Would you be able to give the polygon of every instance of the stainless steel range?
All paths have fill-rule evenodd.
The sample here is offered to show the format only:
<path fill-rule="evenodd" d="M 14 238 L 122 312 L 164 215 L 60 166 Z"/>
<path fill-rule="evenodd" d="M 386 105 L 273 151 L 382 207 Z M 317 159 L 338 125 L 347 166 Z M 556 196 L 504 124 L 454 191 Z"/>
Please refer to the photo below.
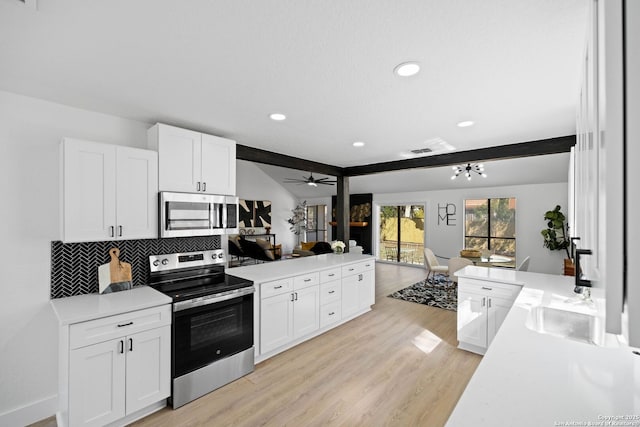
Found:
<path fill-rule="evenodd" d="M 253 296 L 255 289 L 252 282 L 225 274 L 226 260 L 222 249 L 197 252 L 149 256 L 150 276 L 149 286 L 173 298 L 172 351 L 172 396 L 169 401 L 175 409 L 253 371 L 254 367 Z"/>

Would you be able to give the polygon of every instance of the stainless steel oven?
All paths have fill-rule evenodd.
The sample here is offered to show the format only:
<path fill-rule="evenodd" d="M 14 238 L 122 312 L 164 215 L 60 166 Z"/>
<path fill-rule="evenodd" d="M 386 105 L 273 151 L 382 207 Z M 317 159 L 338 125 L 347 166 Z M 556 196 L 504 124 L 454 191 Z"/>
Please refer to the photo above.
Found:
<path fill-rule="evenodd" d="M 254 367 L 253 299 L 255 290 L 252 283 L 224 273 L 224 253 L 220 250 L 150 256 L 150 286 L 172 297 L 173 301 L 172 345 L 172 395 L 170 402 L 175 409 L 252 371 Z"/>
<path fill-rule="evenodd" d="M 181 237 L 215 235 L 238 232 L 238 197 L 193 193 L 159 192 L 159 231 L 160 237 Z"/>

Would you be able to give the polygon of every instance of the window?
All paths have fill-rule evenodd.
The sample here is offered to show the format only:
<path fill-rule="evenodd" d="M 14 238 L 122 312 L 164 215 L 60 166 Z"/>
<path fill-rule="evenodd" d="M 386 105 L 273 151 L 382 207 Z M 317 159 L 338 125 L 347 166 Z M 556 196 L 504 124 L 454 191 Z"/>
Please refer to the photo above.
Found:
<path fill-rule="evenodd" d="M 380 218 L 379 222 L 380 226 L 379 259 L 393 262 L 424 265 L 423 249 L 424 245 L 424 205 L 412 204 L 405 205 L 386 205 L 380 206 Z"/>
<path fill-rule="evenodd" d="M 327 241 L 327 223 L 326 219 L 327 209 L 326 205 L 312 205 L 307 207 L 306 237 L 306 242 L 315 241 Z"/>
<path fill-rule="evenodd" d="M 516 231 L 515 227 L 516 203 L 516 198 L 495 198 L 493 199 L 481 199 L 465 200 L 465 248 L 476 249 L 509 258 L 511 263 L 515 264 L 516 248 Z"/>

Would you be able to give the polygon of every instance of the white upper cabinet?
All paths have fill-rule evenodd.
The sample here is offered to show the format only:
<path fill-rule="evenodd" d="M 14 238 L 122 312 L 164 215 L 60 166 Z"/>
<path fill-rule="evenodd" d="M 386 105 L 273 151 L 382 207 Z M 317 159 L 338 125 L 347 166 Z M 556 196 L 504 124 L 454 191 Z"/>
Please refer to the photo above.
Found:
<path fill-rule="evenodd" d="M 157 238 L 157 153 L 151 151 L 66 138 L 61 145 L 62 175 L 62 216 L 62 241 L 69 242 L 151 238 Z"/>
<path fill-rule="evenodd" d="M 149 147 L 158 151 L 159 161 L 159 191 L 187 192 L 199 192 L 209 194 L 235 195 L 236 187 L 236 141 L 162 124 L 157 124 L 148 130 L 148 143 Z"/>

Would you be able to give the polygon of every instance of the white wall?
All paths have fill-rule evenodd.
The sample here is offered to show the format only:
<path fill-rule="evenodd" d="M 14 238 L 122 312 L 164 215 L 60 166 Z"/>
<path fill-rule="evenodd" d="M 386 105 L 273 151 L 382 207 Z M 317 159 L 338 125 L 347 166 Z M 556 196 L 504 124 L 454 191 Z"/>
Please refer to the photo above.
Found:
<path fill-rule="evenodd" d="M 270 177 L 252 162 L 237 160 L 236 165 L 237 169 L 236 176 L 236 194 L 239 198 L 249 200 L 270 200 L 272 208 L 272 228 L 271 232 L 276 234 L 277 243 L 282 245 L 282 253 L 291 253 L 296 243 L 296 237 L 289 229 L 289 225 L 287 219 L 291 217 L 292 211 L 298 203 L 296 197 L 289 192 L 279 183 Z"/>
<path fill-rule="evenodd" d="M 58 195 L 59 141 L 66 136 L 122 145 L 146 147 L 146 130 L 149 125 L 0 91 L 0 169 L 2 176 L 0 183 L 0 222 L 2 229 L 0 252 L 2 275 L 0 282 L 1 295 L 0 300 L 0 425 L 24 425 L 55 414 L 57 398 L 57 332 L 56 321 L 49 303 L 50 287 L 50 241 L 59 239 L 59 200 Z"/>
<path fill-rule="evenodd" d="M 464 200 L 476 198 L 497 198 L 516 197 L 516 251 L 518 265 L 527 255 L 531 257 L 529 271 L 562 275 L 564 251 L 550 251 L 543 247 L 543 240 L 540 232 L 546 225 L 543 219 L 544 213 L 560 204 L 566 215 L 567 203 L 567 183 L 557 183 L 483 188 L 472 188 L 461 190 L 451 190 L 386 194 L 374 194 L 373 198 L 375 210 L 382 204 L 426 204 L 427 208 L 426 213 L 425 244 L 432 248 L 436 254 L 447 257 L 457 256 L 464 245 Z M 448 226 L 444 223 L 438 224 L 438 204 L 444 205 L 450 203 L 456 204 L 455 226 Z M 374 234 L 379 230 L 379 219 L 377 214 L 374 218 Z M 379 240 L 379 236 L 374 235 L 374 246 Z"/>

